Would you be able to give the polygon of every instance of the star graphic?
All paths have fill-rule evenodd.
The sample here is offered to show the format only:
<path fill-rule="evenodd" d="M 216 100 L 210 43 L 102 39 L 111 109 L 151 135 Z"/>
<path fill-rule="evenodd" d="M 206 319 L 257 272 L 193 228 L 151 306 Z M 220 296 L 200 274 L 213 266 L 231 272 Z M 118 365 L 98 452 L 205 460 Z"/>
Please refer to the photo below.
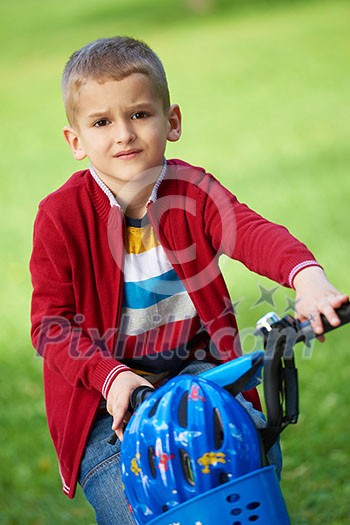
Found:
<path fill-rule="evenodd" d="M 297 309 L 296 306 L 300 299 L 296 300 L 298 301 L 294 301 L 288 296 L 285 297 L 287 305 L 283 311 L 282 313 L 285 313 L 291 310 L 294 314 L 294 312 L 297 313 Z"/>
<path fill-rule="evenodd" d="M 194 523 L 196 524 L 194 525 L 202 525 L 202 522 L 198 521 Z"/>
<path fill-rule="evenodd" d="M 241 298 L 240 298 L 234 302 L 232 304 L 235 315 L 238 319 L 239 315 L 238 308 L 242 301 L 244 301 L 245 298 L 243 297 Z"/>
<path fill-rule="evenodd" d="M 317 318 L 317 314 L 312 314 L 311 312 L 308 316 L 308 320 L 311 322 L 315 320 Z"/>
<path fill-rule="evenodd" d="M 275 303 L 273 299 L 273 295 L 277 290 L 280 286 L 277 286 L 269 290 L 263 286 L 259 284 L 260 292 L 261 296 L 260 297 L 253 306 L 254 307 L 258 306 L 260 304 L 266 303 L 271 305 L 275 308 Z"/>

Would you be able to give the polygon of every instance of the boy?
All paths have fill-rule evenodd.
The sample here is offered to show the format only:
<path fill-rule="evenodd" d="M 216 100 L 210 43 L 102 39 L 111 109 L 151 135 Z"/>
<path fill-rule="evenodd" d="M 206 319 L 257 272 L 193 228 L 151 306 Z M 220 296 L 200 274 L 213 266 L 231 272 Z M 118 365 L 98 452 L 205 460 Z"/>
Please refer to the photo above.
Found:
<path fill-rule="evenodd" d="M 130 38 L 118 37 L 94 41 L 73 54 L 66 66 L 63 77 L 63 94 L 69 125 L 64 128 L 64 136 L 76 160 L 90 159 L 90 169 L 76 173 L 58 190 L 42 201 L 36 218 L 31 268 L 33 285 L 32 312 L 32 341 L 38 352 L 44 359 L 44 383 L 48 423 L 58 457 L 64 492 L 73 498 L 78 480 L 95 511 L 99 524 L 133 524 L 122 494 L 119 466 L 119 450 L 131 391 L 141 385 L 157 385 L 180 372 L 196 373 L 205 368 L 236 357 L 240 352 L 236 321 L 227 289 L 218 266 L 218 258 L 222 252 L 242 262 L 250 269 L 295 289 L 299 319 L 311 318 L 316 332 L 322 333 L 319 314 L 323 312 L 334 326 L 340 322 L 333 310 L 348 299 L 332 286 L 311 253 L 284 228 L 267 221 L 242 204 L 211 175 L 182 161 L 164 161 L 166 142 L 179 140 L 181 133 L 181 115 L 179 105 L 170 103 L 165 72 L 159 59 L 147 45 Z M 114 447 L 107 442 L 111 426 L 119 439 Z M 246 395 L 258 409 L 259 403 L 253 391 Z"/>

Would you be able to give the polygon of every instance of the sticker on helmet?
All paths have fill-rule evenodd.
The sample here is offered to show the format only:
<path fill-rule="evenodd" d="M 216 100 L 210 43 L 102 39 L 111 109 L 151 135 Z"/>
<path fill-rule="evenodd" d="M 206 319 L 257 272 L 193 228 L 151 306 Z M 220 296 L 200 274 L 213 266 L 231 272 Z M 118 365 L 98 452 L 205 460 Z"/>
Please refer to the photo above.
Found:
<path fill-rule="evenodd" d="M 199 385 L 192 385 L 188 398 L 194 401 L 198 401 L 199 400 L 203 402 L 204 402 L 206 401 L 205 397 L 199 395 Z"/>
<path fill-rule="evenodd" d="M 138 476 L 141 471 L 141 468 L 139 467 L 138 460 L 140 459 L 140 455 L 138 452 L 135 457 L 131 459 L 131 472 L 137 476 Z"/>
<path fill-rule="evenodd" d="M 225 464 L 226 462 L 225 457 L 227 456 L 222 452 L 207 452 L 201 457 L 197 460 L 198 464 L 202 466 L 202 473 L 207 474 L 211 473 L 210 472 L 210 466 L 214 466 L 218 463 L 222 463 Z"/>
<path fill-rule="evenodd" d="M 166 471 L 168 468 L 168 464 L 170 460 L 174 459 L 174 454 L 171 454 L 169 455 L 165 453 L 162 453 L 156 452 L 156 458 L 157 456 L 159 460 L 158 465 L 157 465 L 160 470 Z"/>

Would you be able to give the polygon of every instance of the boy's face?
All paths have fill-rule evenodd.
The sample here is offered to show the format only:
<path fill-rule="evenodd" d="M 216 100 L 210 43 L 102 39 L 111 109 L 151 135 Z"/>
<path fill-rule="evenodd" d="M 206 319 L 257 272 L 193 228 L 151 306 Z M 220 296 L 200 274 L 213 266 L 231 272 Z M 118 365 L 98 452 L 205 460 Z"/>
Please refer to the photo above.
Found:
<path fill-rule="evenodd" d="M 87 156 L 100 178 L 115 192 L 127 182 L 134 180 L 145 171 L 162 165 L 167 140 L 172 141 L 179 140 L 181 133 L 181 115 L 178 106 L 174 104 L 166 113 L 161 99 L 155 95 L 150 79 L 145 74 L 135 73 L 119 81 L 111 80 L 101 83 L 91 79 L 83 86 L 79 95 L 77 111 L 74 126 L 64 128 L 65 137 L 76 159 L 81 160 Z"/>

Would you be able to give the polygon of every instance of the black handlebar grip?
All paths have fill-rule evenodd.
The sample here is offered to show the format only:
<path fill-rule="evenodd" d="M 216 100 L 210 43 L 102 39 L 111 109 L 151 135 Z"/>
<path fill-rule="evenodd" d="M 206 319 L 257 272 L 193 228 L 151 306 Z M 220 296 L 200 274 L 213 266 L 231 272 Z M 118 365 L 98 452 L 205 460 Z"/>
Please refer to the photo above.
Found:
<path fill-rule="evenodd" d="M 129 411 L 133 411 L 137 409 L 139 405 L 149 397 L 151 396 L 154 391 L 154 389 L 150 387 L 143 385 L 145 386 L 140 386 L 133 390 L 130 396 Z"/>
<path fill-rule="evenodd" d="M 141 403 L 147 399 L 154 391 L 154 389 L 145 385 L 144 386 L 140 386 L 133 390 L 131 393 L 129 401 L 129 406 L 128 411 L 131 413 L 135 411 Z M 107 442 L 113 446 L 117 441 L 117 437 L 115 433 L 113 433 Z"/>
<path fill-rule="evenodd" d="M 321 318 L 324 329 L 324 333 L 326 333 L 339 327 L 350 322 L 350 301 L 339 308 L 335 310 L 340 320 L 341 324 L 337 326 L 332 326 L 329 322 L 325 317 L 324 315 L 321 315 Z"/>
<path fill-rule="evenodd" d="M 350 322 L 350 301 L 339 308 L 335 310 L 340 320 L 340 325 L 335 326 L 331 325 L 325 316 L 321 313 L 321 320 L 323 327 L 323 334 L 327 333 L 333 330 Z M 308 342 L 316 337 L 314 332 L 310 321 L 301 322 L 295 321 L 295 327 L 297 335 L 296 342 L 303 341 Z"/>

